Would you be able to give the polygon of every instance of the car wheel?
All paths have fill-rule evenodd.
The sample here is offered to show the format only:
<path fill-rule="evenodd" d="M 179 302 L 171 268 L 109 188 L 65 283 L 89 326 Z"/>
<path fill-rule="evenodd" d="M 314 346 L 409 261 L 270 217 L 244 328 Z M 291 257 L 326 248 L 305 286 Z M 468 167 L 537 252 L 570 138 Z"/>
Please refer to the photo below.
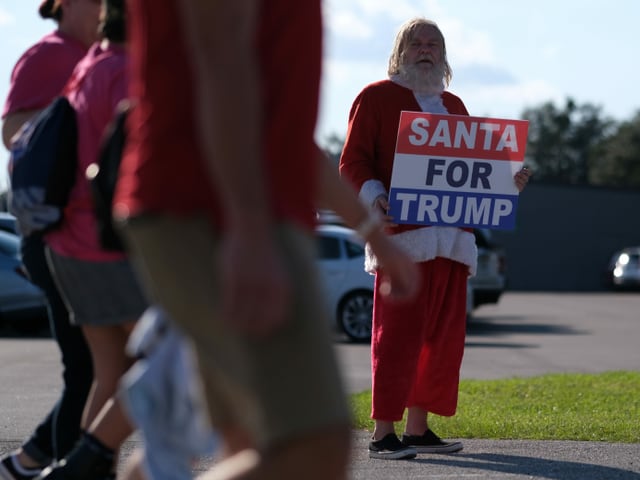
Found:
<path fill-rule="evenodd" d="M 338 323 L 339 327 L 352 341 L 359 342 L 369 342 L 371 339 L 373 304 L 373 296 L 372 292 L 363 290 L 350 293 L 340 302 L 338 309 Z"/>

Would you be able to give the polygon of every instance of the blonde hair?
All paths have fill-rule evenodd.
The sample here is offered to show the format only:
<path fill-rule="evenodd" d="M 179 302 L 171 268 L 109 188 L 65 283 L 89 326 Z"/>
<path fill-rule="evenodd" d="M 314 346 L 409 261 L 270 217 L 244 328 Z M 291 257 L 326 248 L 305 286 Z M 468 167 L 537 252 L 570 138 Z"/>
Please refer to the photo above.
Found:
<path fill-rule="evenodd" d="M 405 22 L 400 28 L 396 36 L 393 49 L 389 59 L 388 70 L 388 75 L 392 76 L 400 73 L 400 67 L 403 63 L 405 51 L 408 45 L 413 38 L 417 31 L 423 28 L 428 27 L 434 28 L 437 32 L 442 42 L 443 48 L 443 56 L 444 70 L 443 79 L 446 87 L 450 84 L 452 77 L 452 70 L 448 62 L 446 52 L 446 47 L 444 37 L 441 31 L 435 22 L 422 17 L 418 17 Z"/>

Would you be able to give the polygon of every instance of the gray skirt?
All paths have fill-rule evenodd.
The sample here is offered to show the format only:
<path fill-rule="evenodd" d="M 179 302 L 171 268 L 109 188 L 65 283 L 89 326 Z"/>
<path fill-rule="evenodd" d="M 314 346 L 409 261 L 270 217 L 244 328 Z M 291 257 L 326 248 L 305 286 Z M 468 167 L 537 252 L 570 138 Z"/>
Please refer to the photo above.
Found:
<path fill-rule="evenodd" d="M 81 260 L 60 255 L 47 248 L 47 258 L 52 275 L 70 314 L 71 324 L 78 325 L 110 326 L 136 321 L 147 307 L 148 303 L 131 264 L 126 260 L 98 262 Z"/>

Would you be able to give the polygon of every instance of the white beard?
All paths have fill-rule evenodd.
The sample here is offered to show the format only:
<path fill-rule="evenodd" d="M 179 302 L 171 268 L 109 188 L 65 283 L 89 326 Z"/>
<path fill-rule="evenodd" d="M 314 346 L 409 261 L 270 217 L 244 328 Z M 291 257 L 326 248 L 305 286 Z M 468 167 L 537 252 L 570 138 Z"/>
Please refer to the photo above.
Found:
<path fill-rule="evenodd" d="M 434 65 L 431 69 L 425 70 L 421 69 L 416 65 L 412 64 L 410 65 L 401 65 L 399 68 L 399 79 L 409 88 L 415 92 L 420 94 L 439 95 L 444 91 L 444 64 Z"/>

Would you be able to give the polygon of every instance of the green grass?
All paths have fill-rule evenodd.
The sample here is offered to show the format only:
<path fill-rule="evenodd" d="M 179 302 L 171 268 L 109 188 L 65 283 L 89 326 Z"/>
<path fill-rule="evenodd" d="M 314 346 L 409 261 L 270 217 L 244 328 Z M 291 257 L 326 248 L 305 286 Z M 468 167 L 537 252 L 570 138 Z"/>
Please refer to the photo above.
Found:
<path fill-rule="evenodd" d="M 528 378 L 516 378 L 501 380 L 461 380 L 457 415 L 448 418 L 429 415 L 430 426 L 442 437 L 453 438 L 582 440 L 595 441 L 640 443 L 640 371 L 619 371 L 599 374 L 552 374 Z M 355 428 L 373 430 L 373 421 L 369 418 L 371 397 L 370 390 L 350 396 Z M 402 432 L 403 424 L 397 426 L 397 431 Z"/>

